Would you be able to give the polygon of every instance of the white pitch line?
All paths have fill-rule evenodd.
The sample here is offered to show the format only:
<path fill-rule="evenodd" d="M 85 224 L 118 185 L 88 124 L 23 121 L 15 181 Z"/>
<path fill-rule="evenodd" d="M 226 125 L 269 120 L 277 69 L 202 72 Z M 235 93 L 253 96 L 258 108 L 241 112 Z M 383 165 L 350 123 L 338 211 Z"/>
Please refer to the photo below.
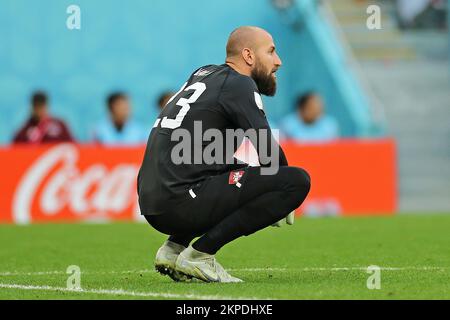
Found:
<path fill-rule="evenodd" d="M 368 267 L 315 267 L 293 268 L 284 268 L 278 267 L 276 268 L 237 268 L 225 269 L 230 272 L 277 272 L 298 271 L 303 272 L 326 271 L 366 271 Z M 58 270 L 60 271 L 47 271 L 31 272 L 9 271 L 0 272 L 0 276 L 29 276 L 52 275 L 59 275 L 66 274 L 66 272 Z M 422 271 L 445 270 L 450 269 L 450 267 L 419 266 L 408 266 L 406 267 L 380 267 L 380 270 L 391 271 L 402 271 L 413 270 Z M 101 275 L 124 274 L 131 274 L 154 273 L 157 271 L 151 269 L 144 270 L 136 270 L 114 271 L 84 271 L 80 272 L 85 275 Z"/>
<path fill-rule="evenodd" d="M 255 268 L 227 269 L 227 271 L 242 272 L 251 272 L 272 271 L 276 272 L 297 271 L 302 271 L 306 272 L 311 271 L 366 271 L 368 267 L 306 267 L 302 268 Z M 409 267 L 380 267 L 380 270 L 395 271 L 418 270 L 426 271 L 429 270 L 441 270 L 450 269 L 450 267 L 435 267 L 431 266 L 417 267 L 411 266 Z"/>
<path fill-rule="evenodd" d="M 14 284 L 10 284 L 0 283 L 0 288 L 7 289 L 30 290 L 52 291 L 59 292 L 86 293 L 105 295 L 115 295 L 124 296 L 143 297 L 158 298 L 181 299 L 210 300 L 259 300 L 262 298 L 252 297 L 232 297 L 213 295 L 180 294 L 167 293 L 149 292 L 142 292 L 128 291 L 121 289 L 85 289 L 77 290 L 60 287 L 29 285 Z"/>
<path fill-rule="evenodd" d="M 234 268 L 236 269 L 230 268 L 232 269 L 226 269 L 227 271 L 234 272 L 256 272 L 267 271 L 284 272 L 290 270 L 294 270 L 296 269 L 280 268 Z"/>
<path fill-rule="evenodd" d="M 10 271 L 6 271 L 4 272 L 0 272 L 0 276 L 26 276 L 45 275 L 50 275 L 65 274 L 65 272 L 61 271 L 48 271 L 32 272 L 28 272 Z"/>

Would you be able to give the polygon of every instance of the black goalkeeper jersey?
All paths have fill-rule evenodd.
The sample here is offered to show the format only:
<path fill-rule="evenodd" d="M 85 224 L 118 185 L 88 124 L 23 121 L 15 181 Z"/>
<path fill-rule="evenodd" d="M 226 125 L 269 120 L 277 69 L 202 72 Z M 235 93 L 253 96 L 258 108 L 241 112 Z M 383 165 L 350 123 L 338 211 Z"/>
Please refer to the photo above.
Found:
<path fill-rule="evenodd" d="M 278 162 L 281 167 L 287 165 L 286 158 L 282 150 L 274 140 L 264 112 L 261 98 L 255 82 L 252 78 L 239 73 L 226 64 L 204 66 L 194 72 L 180 90 L 169 101 L 160 114 L 154 125 L 149 137 L 143 161 L 138 177 L 138 190 L 141 213 L 146 215 L 159 214 L 169 203 L 176 202 L 187 194 L 189 189 L 211 176 L 219 175 L 248 165 L 233 159 L 226 159 L 210 164 L 194 159 L 194 154 L 206 149 L 212 141 L 204 141 L 197 136 L 202 134 L 209 129 L 216 129 L 222 131 L 225 141 L 225 133 L 227 129 L 266 129 L 269 134 L 265 136 L 270 140 L 266 145 L 278 148 L 279 154 Z M 182 140 L 174 138 L 173 133 L 180 133 L 185 134 L 189 132 L 192 161 L 185 161 L 181 163 L 174 161 L 172 151 Z M 238 147 L 241 141 L 234 141 L 234 151 Z M 259 143 L 251 139 L 258 152 Z M 262 166 L 267 166 L 271 164 L 260 160 Z M 197 129 L 201 123 L 201 132 Z"/>

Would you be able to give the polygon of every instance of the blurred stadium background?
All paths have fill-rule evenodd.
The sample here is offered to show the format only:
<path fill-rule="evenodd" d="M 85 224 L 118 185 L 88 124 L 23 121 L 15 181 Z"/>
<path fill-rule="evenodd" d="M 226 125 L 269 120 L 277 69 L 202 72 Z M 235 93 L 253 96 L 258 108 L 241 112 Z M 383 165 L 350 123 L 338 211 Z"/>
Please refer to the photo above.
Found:
<path fill-rule="evenodd" d="M 234 299 L 238 298 L 325 299 L 448 299 L 450 200 L 450 80 L 447 0 L 189 0 L 135 0 L 129 1 L 107 0 L 0 0 L 0 299 L 88 299 L 111 298 Z M 165 236 L 140 223 L 135 185 L 146 142 L 103 146 L 93 135 L 99 124 L 110 120 L 105 98 L 114 91 L 124 91 L 130 99 L 133 120 L 148 134 L 158 114 L 158 99 L 163 91 L 177 91 L 190 73 L 202 65 L 224 63 L 226 39 L 231 31 L 240 25 L 256 25 L 271 31 L 284 64 L 278 74 L 278 94 L 272 98 L 264 97 L 265 110 L 272 126 L 281 130 L 281 141 L 291 164 L 305 167 L 312 176 L 312 190 L 299 212 L 306 216 L 347 216 L 335 219 L 302 219 L 293 226 L 267 229 L 229 244 L 219 254 L 219 260 L 246 283 L 227 286 L 174 284 L 154 271 L 151 261 Z M 17 132 L 30 118 L 30 98 L 37 89 L 48 93 L 50 114 L 66 123 L 75 139 L 72 144 L 11 143 Z M 320 141 L 304 139 L 295 105 L 298 96 L 312 90 L 324 101 L 326 115 L 335 119 L 339 127 L 339 136 Z M 369 290 L 367 266 L 376 264 L 382 272 L 382 290 Z M 66 273 L 67 267 L 74 264 L 82 269 L 81 291 L 72 291 Z M 81 29 L 70 30 L 66 24 L 73 13 L 66 10 L 75 4 L 81 9 Z M 379 8 L 382 29 L 372 29 L 367 26 Z M 286 119 L 290 114 L 297 123 L 287 135 Z M 319 126 L 315 133 L 323 136 Z M 83 223 L 119 221 L 115 223 Z"/>
<path fill-rule="evenodd" d="M 117 169 L 121 164 L 138 166 L 143 152 L 142 147 L 103 148 L 91 143 L 94 126 L 107 116 L 105 98 L 113 90 L 122 90 L 130 96 L 134 119 L 149 131 L 158 113 L 157 98 L 163 90 L 176 90 L 195 68 L 210 63 L 220 64 L 224 62 L 226 38 L 239 25 L 256 25 L 268 29 L 273 35 L 284 64 L 279 72 L 277 97 L 264 99 L 269 120 L 276 126 L 293 109 L 296 96 L 311 89 L 321 94 L 328 114 L 339 122 L 341 139 L 319 144 L 286 141 L 289 157 L 312 171 L 315 182 L 311 202 L 305 204 L 305 212 L 312 215 L 343 214 L 391 214 L 397 212 L 450 212 L 450 126 L 449 35 L 446 20 L 448 1 L 423 1 L 419 9 L 403 12 L 404 1 L 337 0 L 333 1 L 297 0 L 209 1 L 205 0 L 185 1 L 96 1 L 78 0 L 75 4 L 81 8 L 81 30 L 70 30 L 66 27 L 67 9 L 74 1 L 42 0 L 38 2 L 23 0 L 0 0 L 0 152 L 2 159 L 2 186 L 0 222 L 26 222 L 34 220 L 23 215 L 36 215 L 36 220 L 102 218 L 118 217 L 125 219 L 135 216 L 136 207 L 128 202 L 136 200 L 133 192 L 108 207 L 104 202 L 135 186 L 117 183 L 122 171 L 106 182 L 94 177 L 90 186 L 69 203 L 60 192 L 77 193 L 71 182 L 74 176 L 59 168 L 70 166 L 79 177 L 96 166 L 104 165 L 101 175 Z M 68 124 L 78 144 L 74 146 L 46 147 L 11 146 L 13 135 L 28 118 L 30 94 L 39 88 L 49 94 L 51 113 Z M 368 6 L 374 4 L 381 9 L 381 30 L 367 28 Z M 99 185 L 111 183 L 112 178 L 119 190 L 105 190 L 86 201 Z M 334 181 L 349 175 L 346 187 L 335 185 Z M 59 154 L 66 163 L 45 164 Z"/>

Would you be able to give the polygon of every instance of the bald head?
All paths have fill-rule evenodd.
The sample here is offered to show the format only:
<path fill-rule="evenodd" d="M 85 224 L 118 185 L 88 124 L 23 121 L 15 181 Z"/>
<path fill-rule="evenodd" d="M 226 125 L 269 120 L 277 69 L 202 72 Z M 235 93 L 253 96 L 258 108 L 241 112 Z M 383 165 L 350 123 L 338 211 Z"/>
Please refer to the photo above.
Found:
<path fill-rule="evenodd" d="M 261 28 L 252 26 L 245 26 L 235 29 L 230 35 L 227 44 L 226 50 L 227 56 L 225 62 L 237 72 L 250 77 L 255 81 L 261 94 L 274 95 L 276 90 L 276 77 L 275 73 L 282 64 L 280 59 L 275 49 L 275 45 L 272 37 L 268 32 Z"/>
<path fill-rule="evenodd" d="M 235 57 L 241 54 L 243 49 L 247 48 L 253 50 L 257 50 L 258 44 L 265 40 L 273 41 L 271 36 L 268 32 L 261 28 L 252 26 L 243 26 L 234 30 L 230 35 L 227 44 L 226 48 L 227 58 Z"/>

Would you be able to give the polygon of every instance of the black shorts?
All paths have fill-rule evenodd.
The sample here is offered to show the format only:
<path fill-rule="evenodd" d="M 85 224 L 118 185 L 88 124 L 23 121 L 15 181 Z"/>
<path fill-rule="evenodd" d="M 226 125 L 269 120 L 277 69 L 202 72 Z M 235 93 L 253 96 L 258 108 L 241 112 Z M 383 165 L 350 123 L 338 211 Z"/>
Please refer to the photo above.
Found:
<path fill-rule="evenodd" d="M 295 167 L 286 166 L 280 168 L 275 175 L 261 175 L 261 167 L 249 167 L 216 176 L 210 177 L 186 192 L 184 196 L 180 198 L 178 203 L 168 205 L 164 213 L 159 215 L 145 216 L 148 222 L 157 230 L 168 235 L 187 235 L 200 236 L 238 209 L 265 193 L 278 192 L 280 202 L 285 201 L 284 195 L 300 190 L 299 184 L 306 180 L 308 184 L 306 194 L 309 190 L 309 175 L 305 170 Z M 303 201 L 305 195 L 301 195 Z M 276 201 L 273 206 L 277 206 Z"/>

